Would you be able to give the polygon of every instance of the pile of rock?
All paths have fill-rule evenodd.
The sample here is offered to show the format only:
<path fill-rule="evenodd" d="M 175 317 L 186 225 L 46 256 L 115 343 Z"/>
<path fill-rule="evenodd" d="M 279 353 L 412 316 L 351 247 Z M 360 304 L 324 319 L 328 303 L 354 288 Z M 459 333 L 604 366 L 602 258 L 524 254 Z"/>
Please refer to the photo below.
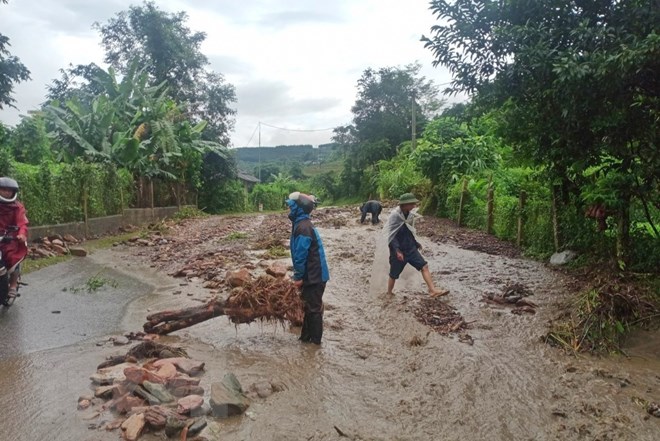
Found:
<path fill-rule="evenodd" d="M 34 240 L 29 247 L 29 257 L 35 259 L 40 258 L 60 256 L 70 254 L 76 256 L 83 257 L 87 255 L 87 251 L 79 246 L 76 246 L 81 242 L 76 238 L 69 234 L 63 236 L 58 234 L 56 234 Z"/>
<path fill-rule="evenodd" d="M 96 372 L 90 378 L 94 386 L 94 393 L 79 397 L 78 408 L 92 413 L 84 419 L 97 421 L 90 424 L 89 428 L 110 431 L 120 429 L 125 440 L 135 441 L 145 432 L 164 432 L 168 437 L 179 436 L 183 439 L 202 441 L 202 437 L 195 438 L 207 425 L 206 416 L 224 418 L 245 412 L 251 401 L 244 393 L 239 382 L 233 374 L 224 375 L 223 381 L 211 384 L 208 405 L 205 398 L 205 390 L 200 384 L 205 364 L 180 355 L 186 353 L 182 350 L 151 342 L 145 342 L 135 346 L 125 356 L 113 357 L 100 365 Z M 148 356 L 139 361 L 138 355 Z"/>

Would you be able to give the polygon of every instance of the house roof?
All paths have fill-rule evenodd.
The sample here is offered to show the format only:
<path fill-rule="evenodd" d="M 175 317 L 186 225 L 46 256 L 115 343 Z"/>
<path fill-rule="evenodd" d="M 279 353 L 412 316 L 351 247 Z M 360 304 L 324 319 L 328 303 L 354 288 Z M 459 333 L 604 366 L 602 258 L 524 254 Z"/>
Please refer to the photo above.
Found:
<path fill-rule="evenodd" d="M 247 173 L 239 171 L 237 174 L 238 179 L 250 183 L 259 183 L 260 181 L 258 178 Z"/>

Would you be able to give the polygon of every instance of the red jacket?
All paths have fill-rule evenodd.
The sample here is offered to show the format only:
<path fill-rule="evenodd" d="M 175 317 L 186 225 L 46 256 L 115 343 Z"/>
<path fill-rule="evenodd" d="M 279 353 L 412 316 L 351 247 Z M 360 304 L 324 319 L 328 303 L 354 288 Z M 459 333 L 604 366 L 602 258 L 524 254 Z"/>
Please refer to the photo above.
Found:
<path fill-rule="evenodd" d="M 8 204 L 0 203 L 0 233 L 3 233 L 8 227 L 15 226 L 19 228 L 17 232 L 13 233 L 15 235 L 23 235 L 27 238 L 28 230 L 28 221 L 25 208 L 22 203 L 17 201 Z M 24 242 L 12 241 L 0 245 L 0 249 L 2 252 L 2 258 L 9 269 L 11 268 L 26 257 L 28 250 Z"/>

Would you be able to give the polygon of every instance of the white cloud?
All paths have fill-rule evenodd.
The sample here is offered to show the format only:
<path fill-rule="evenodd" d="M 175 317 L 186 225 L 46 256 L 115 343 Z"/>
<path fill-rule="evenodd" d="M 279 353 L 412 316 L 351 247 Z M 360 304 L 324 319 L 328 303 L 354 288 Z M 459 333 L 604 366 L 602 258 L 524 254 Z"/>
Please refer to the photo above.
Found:
<path fill-rule="evenodd" d="M 189 28 L 208 34 L 201 49 L 209 59 L 212 69 L 224 74 L 227 81 L 235 86 L 238 98 L 236 128 L 231 140 L 235 146 L 242 146 L 248 141 L 259 121 L 280 127 L 303 129 L 327 128 L 351 122 L 350 108 L 355 99 L 357 81 L 365 69 L 409 64 L 418 61 L 423 65 L 422 74 L 440 84 L 451 80 L 445 69 L 432 68 L 432 55 L 419 40 L 422 34 L 428 34 L 435 20 L 428 8 L 429 0 L 343 0 L 339 1 L 281 0 L 254 0 L 211 2 L 203 0 L 161 0 L 158 7 L 171 12 L 185 10 L 189 16 Z M 22 113 L 36 107 L 44 100 L 46 83 L 59 76 L 58 70 L 72 63 L 101 63 L 103 55 L 98 34 L 90 29 L 93 22 L 104 23 L 117 12 L 127 9 L 132 2 L 128 0 L 97 2 L 81 0 L 55 0 L 48 2 L 36 0 L 15 1 L 0 6 L 1 31 L 11 39 L 12 50 L 31 71 L 33 80 L 18 86 L 14 96 Z M 330 141 L 331 131 L 289 132 L 262 126 L 262 145 L 313 143 L 317 144 Z M 0 112 L 0 121 L 11 124 L 18 123 L 18 111 L 6 109 Z"/>

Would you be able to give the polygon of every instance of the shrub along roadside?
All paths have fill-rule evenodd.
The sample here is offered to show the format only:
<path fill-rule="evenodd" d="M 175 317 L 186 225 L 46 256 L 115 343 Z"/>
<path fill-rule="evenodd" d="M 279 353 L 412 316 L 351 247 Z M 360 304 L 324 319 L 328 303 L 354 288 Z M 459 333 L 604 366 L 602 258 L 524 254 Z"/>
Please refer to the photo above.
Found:
<path fill-rule="evenodd" d="M 77 160 L 70 164 L 57 164 L 47 161 L 38 166 L 13 162 L 8 174 L 18 181 L 21 188 L 19 198 L 26 207 L 31 226 L 80 221 L 84 220 L 84 206 L 86 201 L 88 217 L 97 217 L 118 214 L 133 201 L 133 181 L 129 171 L 116 169 L 113 165 L 93 164 Z"/>

